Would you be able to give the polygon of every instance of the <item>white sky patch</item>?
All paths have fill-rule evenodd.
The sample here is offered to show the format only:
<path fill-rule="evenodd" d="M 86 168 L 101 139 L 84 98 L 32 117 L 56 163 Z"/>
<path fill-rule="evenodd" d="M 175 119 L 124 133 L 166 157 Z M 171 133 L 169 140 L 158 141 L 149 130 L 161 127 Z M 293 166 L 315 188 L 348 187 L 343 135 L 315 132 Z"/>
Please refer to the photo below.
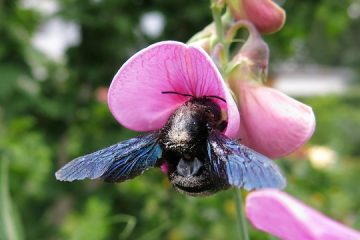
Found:
<path fill-rule="evenodd" d="M 352 78 L 353 73 L 349 69 L 335 68 L 328 68 L 314 65 L 293 67 L 285 65 L 277 69 L 274 84 L 274 88 L 275 88 L 291 96 L 298 97 L 316 96 L 330 94 L 345 94 L 349 89 L 349 84 Z"/>
<path fill-rule="evenodd" d="M 59 6 L 56 0 L 23 0 L 21 1 L 20 2 L 20 6 L 23 8 L 29 9 L 33 9 L 45 15 L 49 15 L 53 14 L 58 11 L 59 7 Z"/>
<path fill-rule="evenodd" d="M 356 19 L 360 17 L 360 2 L 353 2 L 348 8 L 348 10 L 347 8 L 348 16 L 352 19 Z"/>
<path fill-rule="evenodd" d="M 160 12 L 156 11 L 152 11 L 146 13 L 141 16 L 140 21 L 140 28 L 141 32 L 150 37 L 153 38 L 159 37 L 163 31 L 165 26 L 165 20 L 164 15 Z"/>
<path fill-rule="evenodd" d="M 48 21 L 44 23 L 34 35 L 32 41 L 33 46 L 42 52 L 46 55 L 53 60 L 58 61 L 63 61 L 66 49 L 72 46 L 78 45 L 81 42 L 80 29 L 79 25 L 73 22 L 67 21 L 60 18 L 53 18 Z"/>

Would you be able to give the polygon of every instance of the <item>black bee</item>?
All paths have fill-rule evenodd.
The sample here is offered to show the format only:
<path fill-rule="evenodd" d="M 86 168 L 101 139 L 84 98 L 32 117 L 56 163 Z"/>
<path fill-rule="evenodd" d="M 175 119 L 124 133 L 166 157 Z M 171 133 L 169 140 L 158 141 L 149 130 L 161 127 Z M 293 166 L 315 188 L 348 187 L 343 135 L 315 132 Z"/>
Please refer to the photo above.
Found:
<path fill-rule="evenodd" d="M 193 97 L 176 110 L 170 117 L 164 127 L 158 131 L 124 141 L 90 154 L 74 159 L 55 173 L 57 180 L 68 181 L 79 180 L 87 178 L 93 179 L 100 178 L 108 182 L 121 182 L 139 175 L 149 168 L 159 167 L 166 162 L 168 166 L 168 177 L 174 188 L 183 193 L 194 196 L 209 195 L 233 186 L 250 190 L 264 188 L 284 188 L 286 184 L 285 180 L 277 166 L 269 159 L 263 155 L 227 137 L 222 132 L 226 127 L 226 123 L 222 119 L 221 109 L 212 98 L 224 99 L 214 96 L 197 98 Z M 175 92 L 162 92 L 166 94 Z"/>

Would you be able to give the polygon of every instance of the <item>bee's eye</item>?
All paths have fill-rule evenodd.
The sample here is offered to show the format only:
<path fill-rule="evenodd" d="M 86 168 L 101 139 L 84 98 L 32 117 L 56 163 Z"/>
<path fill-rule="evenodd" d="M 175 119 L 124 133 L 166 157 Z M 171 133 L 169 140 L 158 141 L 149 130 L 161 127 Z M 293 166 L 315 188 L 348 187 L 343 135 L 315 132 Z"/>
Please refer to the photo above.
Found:
<path fill-rule="evenodd" d="M 227 125 L 227 121 L 224 120 L 220 122 L 217 127 L 220 131 L 224 131 L 226 129 Z"/>

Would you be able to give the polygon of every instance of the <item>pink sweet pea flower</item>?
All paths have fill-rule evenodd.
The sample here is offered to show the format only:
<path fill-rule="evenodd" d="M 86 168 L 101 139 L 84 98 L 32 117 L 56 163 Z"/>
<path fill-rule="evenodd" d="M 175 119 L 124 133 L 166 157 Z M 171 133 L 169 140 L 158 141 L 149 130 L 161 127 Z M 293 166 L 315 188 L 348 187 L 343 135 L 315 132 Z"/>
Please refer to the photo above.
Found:
<path fill-rule="evenodd" d="M 360 240 L 360 232 L 349 228 L 333 220 L 313 209 L 307 206 L 298 200 L 281 191 L 267 189 L 269 190 L 261 190 L 250 193 L 246 200 L 246 213 L 252 225 L 261 230 L 270 233 L 275 236 L 285 240 Z"/>
<path fill-rule="evenodd" d="M 275 89 L 264 86 L 260 83 L 266 79 L 269 57 L 269 50 L 267 45 L 262 39 L 260 35 L 250 22 L 244 21 L 240 21 L 236 24 L 246 27 L 249 31 L 249 37 L 236 56 L 231 60 L 234 68 L 229 77 L 229 84 L 237 99 L 241 117 L 240 136 L 241 142 L 245 145 L 271 158 L 276 158 L 285 156 L 299 148 L 309 140 L 315 129 L 315 117 L 312 108 L 286 95 Z"/>
<path fill-rule="evenodd" d="M 240 137 L 242 143 L 247 146 L 271 158 L 277 158 L 285 156 L 299 148 L 309 140 L 313 133 L 315 128 L 315 117 L 312 108 L 286 95 L 275 89 L 269 87 L 263 86 L 258 83 L 245 80 L 238 80 L 231 84 L 237 98 L 241 116 Z"/>
<path fill-rule="evenodd" d="M 229 6 L 232 14 L 236 20 L 247 20 L 253 23 L 260 32 L 264 34 L 267 34 L 275 32 L 281 29 L 285 23 L 286 15 L 285 11 L 275 3 L 271 0 L 227 0 Z"/>
<path fill-rule="evenodd" d="M 211 59 L 201 48 L 193 46 L 189 46 L 179 42 L 171 41 L 166 41 L 151 45 L 132 56 L 120 69 L 115 76 L 109 89 L 108 98 L 109 107 L 114 117 L 123 125 L 132 130 L 144 132 L 161 129 L 167 121 L 170 115 L 180 106 L 190 99 L 191 97 L 174 94 L 163 94 L 163 92 L 174 92 L 191 95 L 195 97 L 210 96 L 216 96 L 225 99 L 226 103 L 217 99 L 213 98 L 223 110 L 227 117 L 228 124 L 224 133 L 229 137 L 234 138 L 238 137 L 238 133 L 240 124 L 240 119 L 236 104 L 233 99 L 219 72 Z"/>

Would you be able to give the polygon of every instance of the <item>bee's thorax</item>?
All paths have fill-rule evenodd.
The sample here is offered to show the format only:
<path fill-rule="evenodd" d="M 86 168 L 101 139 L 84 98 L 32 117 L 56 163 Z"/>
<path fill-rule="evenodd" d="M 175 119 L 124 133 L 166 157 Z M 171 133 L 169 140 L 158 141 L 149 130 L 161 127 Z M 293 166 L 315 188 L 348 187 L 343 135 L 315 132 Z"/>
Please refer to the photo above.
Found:
<path fill-rule="evenodd" d="M 182 154 L 192 154 L 195 152 L 205 144 L 207 139 L 209 130 L 216 127 L 219 123 L 221 119 L 221 111 L 219 106 L 210 99 L 202 98 L 194 98 L 187 102 L 176 110 L 171 116 L 165 126 L 161 131 L 161 142 L 165 149 L 176 151 Z"/>

